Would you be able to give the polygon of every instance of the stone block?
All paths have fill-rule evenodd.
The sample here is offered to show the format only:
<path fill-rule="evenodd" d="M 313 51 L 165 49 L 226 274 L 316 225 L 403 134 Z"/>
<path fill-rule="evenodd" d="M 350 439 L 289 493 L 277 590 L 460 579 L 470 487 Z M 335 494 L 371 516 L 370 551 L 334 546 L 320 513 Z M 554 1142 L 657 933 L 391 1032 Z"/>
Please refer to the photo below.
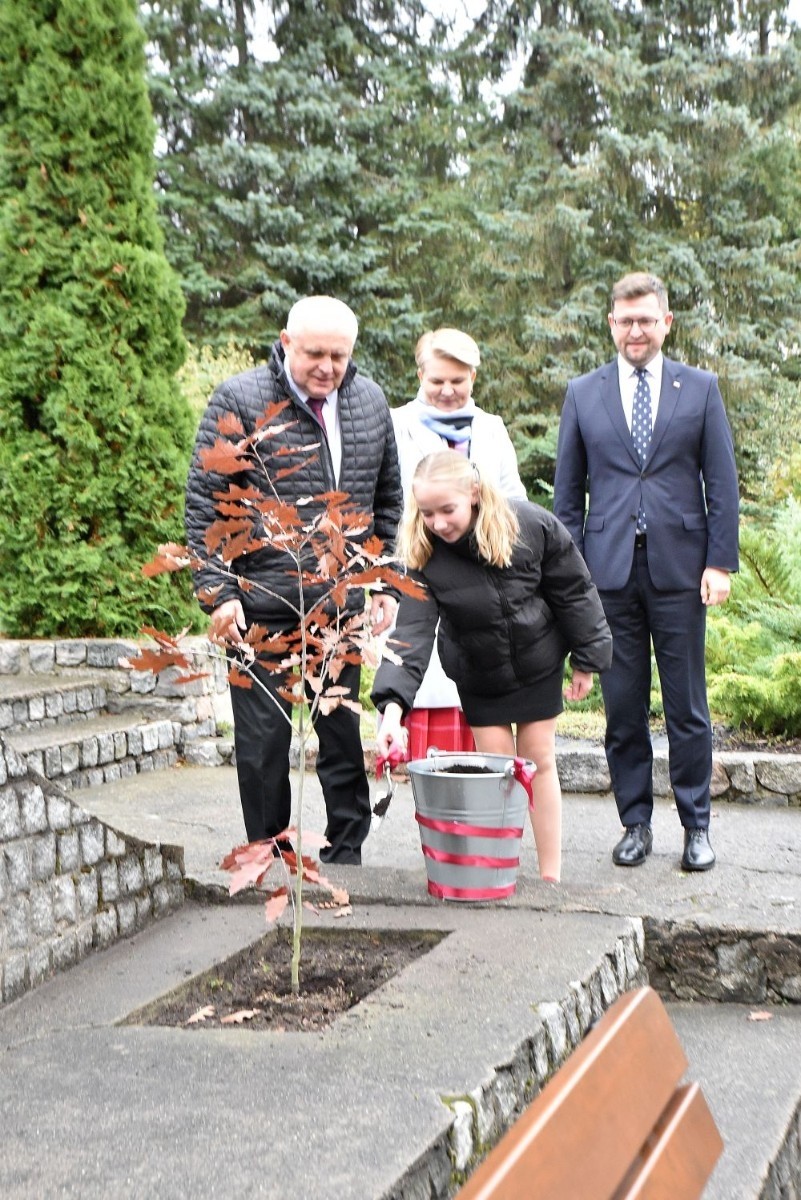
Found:
<path fill-rule="evenodd" d="M 92 870 L 80 874 L 76 881 L 76 892 L 80 917 L 93 917 L 98 907 L 98 884 L 96 872 Z"/>
<path fill-rule="evenodd" d="M 6 939 L 9 947 L 16 949 L 22 949 L 28 946 L 32 939 L 30 909 L 30 901 L 28 895 L 20 894 L 10 898 L 6 906 L 4 915 Z"/>
<path fill-rule="evenodd" d="M 6 842 L 21 836 L 22 828 L 19 799 L 17 792 L 14 788 L 7 787 L 0 790 L 0 842 Z"/>
<path fill-rule="evenodd" d="M 27 970 L 27 954 L 22 953 L 6 958 L 3 971 L 3 999 L 6 1002 L 17 998 L 26 992 L 28 975 Z"/>
<path fill-rule="evenodd" d="M 138 769 L 139 773 L 145 773 L 153 771 L 155 769 L 152 757 L 149 755 L 141 758 L 138 763 Z"/>
<path fill-rule="evenodd" d="M 0 637 L 0 675 L 12 675 L 19 674 L 22 668 L 22 648 L 18 643 L 7 641 Z"/>
<path fill-rule="evenodd" d="M 56 641 L 55 646 L 55 658 L 57 665 L 72 667 L 85 663 L 87 650 L 86 643 L 82 641 Z"/>
<path fill-rule="evenodd" d="M 24 774 L 36 773 L 40 776 L 45 776 L 46 774 L 44 755 L 43 751 L 37 750 L 26 752 L 24 756 L 25 767 Z"/>
<path fill-rule="evenodd" d="M 118 936 L 118 921 L 116 909 L 112 908 L 97 913 L 93 923 L 93 945 L 97 948 L 104 948 L 112 944 Z"/>
<path fill-rule="evenodd" d="M 44 699 L 45 709 L 45 715 L 49 718 L 57 718 L 63 715 L 64 710 L 63 697 L 62 693 L 58 692 L 49 693 Z"/>
<path fill-rule="evenodd" d="M 0 705 L 0 730 L 8 729 L 13 726 L 14 722 L 13 707 L 9 702 L 2 702 Z"/>
<path fill-rule="evenodd" d="M 40 881 L 52 879 L 56 872 L 56 835 L 49 831 L 31 839 L 31 865 L 32 877 L 34 881 Z"/>
<path fill-rule="evenodd" d="M 158 722 L 158 749 L 167 749 L 172 748 L 174 744 L 173 729 L 172 721 L 167 720 Z"/>
<path fill-rule="evenodd" d="M 57 869 L 63 875 L 78 871 L 81 865 L 79 834 L 77 828 L 58 835 L 57 840 Z"/>
<path fill-rule="evenodd" d="M 535 1005 L 535 1010 L 538 1016 L 543 1022 L 548 1042 L 548 1055 L 551 1066 L 558 1067 L 565 1059 L 568 1049 L 567 1028 L 563 1011 L 557 1002 L 548 1002 Z"/>
<path fill-rule="evenodd" d="M 42 696 L 33 696 L 28 699 L 28 721 L 32 723 L 39 723 L 45 718 L 45 698 Z"/>
<path fill-rule="evenodd" d="M 609 772 L 603 749 L 590 749 L 560 745 L 557 752 L 557 765 L 559 778 L 563 789 L 566 793 L 583 794 L 606 793 L 611 785 Z"/>
<path fill-rule="evenodd" d="M 136 919 L 137 927 L 142 927 L 150 921 L 153 915 L 153 906 L 151 897 L 149 891 L 135 898 L 136 908 Z"/>
<path fill-rule="evenodd" d="M 120 896 L 120 889 L 117 862 L 102 862 L 98 868 L 98 884 L 100 901 L 106 906 L 117 901 Z"/>
<path fill-rule="evenodd" d="M 180 883 L 183 887 L 184 877 L 184 872 L 183 863 L 169 858 L 166 862 L 166 874 L 167 880 L 173 883 Z"/>
<path fill-rule="evenodd" d="M 127 844 L 122 836 L 112 829 L 106 826 L 105 834 L 106 855 L 113 858 L 118 858 L 124 856 L 127 852 Z"/>
<path fill-rule="evenodd" d="M 139 757 L 143 752 L 143 746 L 142 727 L 137 727 L 128 731 L 127 738 L 128 754 L 133 757 Z"/>
<path fill-rule="evenodd" d="M 130 689 L 132 693 L 140 695 L 147 695 L 155 692 L 157 680 L 155 676 L 150 672 L 132 671 L 130 675 Z"/>
<path fill-rule="evenodd" d="M 120 774 L 123 779 L 134 775 L 137 773 L 135 760 L 129 758 L 120 762 L 119 766 L 120 770 Z"/>
<path fill-rule="evenodd" d="M 158 748 L 159 742 L 159 734 L 158 723 L 151 723 L 141 727 L 142 743 L 143 752 L 147 753 L 151 753 Z"/>
<path fill-rule="evenodd" d="M 136 656 L 138 649 L 135 643 L 111 639 L 105 640 L 88 640 L 87 647 L 87 662 L 88 666 L 118 668 L 120 658 L 131 658 Z"/>
<path fill-rule="evenodd" d="M 47 979 L 52 972 L 52 964 L 50 944 L 46 942 L 38 945 L 32 946 L 28 954 L 28 964 L 29 986 L 33 988 Z"/>
<path fill-rule="evenodd" d="M 0 751 L 0 788 L 8 782 L 8 773 L 4 755 Z"/>
<path fill-rule="evenodd" d="M 0 853 L 0 906 L 4 903 L 10 894 L 10 887 L 8 879 L 4 855 Z M 2 917 L 0 914 L 0 953 L 2 953 Z"/>
<path fill-rule="evenodd" d="M 113 762 L 103 768 L 103 778 L 105 783 L 111 783 L 117 781 L 121 778 L 121 771 L 119 763 Z"/>
<path fill-rule="evenodd" d="M 77 926 L 75 932 L 77 953 L 79 960 L 85 958 L 91 951 L 93 947 L 93 922 L 89 921 L 84 921 Z"/>
<path fill-rule="evenodd" d="M 101 767 L 94 767 L 85 772 L 85 785 L 81 786 L 94 787 L 99 786 L 105 782 L 104 769 Z"/>
<path fill-rule="evenodd" d="M 79 958 L 78 941 L 76 931 L 68 930 L 57 936 L 50 943 L 53 966 L 54 971 L 64 970 L 76 963 Z"/>
<path fill-rule="evenodd" d="M 187 743 L 184 749 L 184 757 L 187 764 L 194 766 L 217 767 L 222 765 L 223 759 L 218 750 L 216 744 L 212 741 L 200 741 Z"/>
<path fill-rule="evenodd" d="M 80 752 L 80 761 L 81 767 L 85 769 L 96 766 L 98 761 L 98 739 L 94 736 L 90 735 L 82 740 Z"/>
<path fill-rule="evenodd" d="M 449 1139 L 452 1162 L 455 1170 L 461 1173 L 465 1172 L 475 1152 L 475 1145 L 473 1135 L 473 1129 L 474 1123 L 472 1106 L 465 1101 L 458 1100 L 451 1103 L 454 1117 L 449 1133 Z"/>
<path fill-rule="evenodd" d="M 121 936 L 127 936 L 135 932 L 137 925 L 137 906 L 134 898 L 120 900 L 117 906 L 118 929 Z"/>
<path fill-rule="evenodd" d="M 730 780 L 724 766 L 718 758 L 713 758 L 710 785 L 710 793 L 712 800 L 725 795 L 730 789 Z"/>
<path fill-rule="evenodd" d="M 119 761 L 125 758 L 128 752 L 127 739 L 126 735 L 124 731 L 118 731 L 113 734 L 113 738 L 114 760 Z"/>
<path fill-rule="evenodd" d="M 49 779 L 53 779 L 62 775 L 63 770 L 62 765 L 61 748 L 58 746 L 50 746 L 44 752 L 44 774 Z"/>
<path fill-rule="evenodd" d="M 30 917 L 32 934 L 39 939 L 48 937 L 54 933 L 55 927 L 52 892 L 51 887 L 46 885 L 39 885 L 30 892 Z"/>
<path fill-rule="evenodd" d="M 172 902 L 170 889 L 164 881 L 158 883 L 153 887 L 152 892 L 153 911 L 157 917 L 161 917 L 170 911 L 174 906 Z"/>
<path fill-rule="evenodd" d="M 4 850 L 6 870 L 10 893 L 29 892 L 32 881 L 30 843 L 26 840 L 19 840 L 5 846 Z"/>
<path fill-rule="evenodd" d="M 53 909 L 54 917 L 57 923 L 75 924 L 78 918 L 78 908 L 76 888 L 75 883 L 71 876 L 66 875 L 55 878 L 52 885 Z"/>
<path fill-rule="evenodd" d="M 672 789 L 670 781 L 668 760 L 666 755 L 656 755 L 654 758 L 652 775 L 654 796 L 663 798 L 672 796 Z"/>
<path fill-rule="evenodd" d="M 156 883 L 164 878 L 164 870 L 162 857 L 160 851 L 153 847 L 146 847 L 144 851 L 143 860 L 143 868 L 145 881 L 148 887 L 153 887 Z"/>
<path fill-rule="evenodd" d="M 791 755 L 781 756 L 777 755 L 763 759 L 759 758 L 755 760 L 756 777 L 760 785 L 772 792 L 788 796 L 793 796 L 801 794 L 801 755 Z"/>
<path fill-rule="evenodd" d="M 98 752 L 98 765 L 104 765 L 114 761 L 114 743 L 113 734 L 109 733 L 102 733 L 97 736 Z"/>
<path fill-rule="evenodd" d="M 62 774 L 67 775 L 72 774 L 78 770 L 80 766 L 80 745 L 73 741 L 61 746 L 61 758 Z"/>
<path fill-rule="evenodd" d="M 132 854 L 119 861 L 119 879 L 120 891 L 123 896 L 131 896 L 143 890 L 145 883 L 143 866 L 138 857 Z"/>
<path fill-rule="evenodd" d="M 28 659 L 31 672 L 52 674 L 55 667 L 55 648 L 52 643 L 44 642 L 40 643 L 30 642 L 28 650 Z"/>
<path fill-rule="evenodd" d="M 91 820 L 85 825 L 81 826 L 80 831 L 81 858 L 83 865 L 93 866 L 104 857 L 105 841 L 103 827 L 98 821 Z"/>
<path fill-rule="evenodd" d="M 77 711 L 83 713 L 91 713 L 94 709 L 94 702 L 92 689 L 89 687 L 83 687 L 76 690 L 76 701 Z"/>

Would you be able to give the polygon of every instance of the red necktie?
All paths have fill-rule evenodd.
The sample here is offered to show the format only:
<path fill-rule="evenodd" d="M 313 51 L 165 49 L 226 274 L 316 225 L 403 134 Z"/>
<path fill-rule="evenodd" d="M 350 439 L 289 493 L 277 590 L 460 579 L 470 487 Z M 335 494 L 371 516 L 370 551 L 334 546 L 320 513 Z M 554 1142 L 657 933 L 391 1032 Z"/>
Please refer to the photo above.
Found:
<path fill-rule="evenodd" d="M 307 401 L 308 406 L 312 411 L 316 419 L 325 432 L 326 426 L 323 414 L 323 407 L 328 397 L 318 398 L 309 397 Z"/>

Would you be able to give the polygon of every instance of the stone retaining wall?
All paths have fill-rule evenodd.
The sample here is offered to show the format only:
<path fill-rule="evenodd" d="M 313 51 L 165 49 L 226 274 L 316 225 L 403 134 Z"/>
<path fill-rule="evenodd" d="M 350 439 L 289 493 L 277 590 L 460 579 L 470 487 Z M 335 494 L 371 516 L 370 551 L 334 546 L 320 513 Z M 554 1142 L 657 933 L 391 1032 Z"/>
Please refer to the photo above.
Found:
<path fill-rule="evenodd" d="M 729 751 L 714 753 L 711 792 L 713 801 L 788 806 L 801 806 L 801 754 Z M 602 747 L 583 744 L 572 745 L 563 738 L 557 743 L 557 767 L 563 791 L 567 793 L 588 794 L 611 792 L 610 775 Z M 672 797 L 669 777 L 667 752 L 658 748 L 655 752 L 653 773 L 654 793 L 657 797 Z"/>
<path fill-rule="evenodd" d="M 56 972 L 73 965 L 95 949 L 100 949 L 182 904 L 184 896 L 183 849 L 176 847 L 153 847 L 121 835 L 90 816 L 53 783 L 29 770 L 0 734 L 0 1003 L 14 999 Z"/>
<path fill-rule="evenodd" d="M 633 918 L 630 932 L 617 939 L 614 947 L 584 980 L 572 982 L 568 993 L 560 1001 L 537 1006 L 536 1013 L 540 1020 L 538 1031 L 519 1045 L 511 1062 L 497 1067 L 490 1079 L 466 1096 L 442 1096 L 443 1102 L 455 1113 L 448 1132 L 385 1195 L 384 1200 L 445 1200 L 452 1195 L 567 1059 L 590 1028 L 622 993 L 648 983 L 644 965 L 644 938 L 642 922 Z"/>

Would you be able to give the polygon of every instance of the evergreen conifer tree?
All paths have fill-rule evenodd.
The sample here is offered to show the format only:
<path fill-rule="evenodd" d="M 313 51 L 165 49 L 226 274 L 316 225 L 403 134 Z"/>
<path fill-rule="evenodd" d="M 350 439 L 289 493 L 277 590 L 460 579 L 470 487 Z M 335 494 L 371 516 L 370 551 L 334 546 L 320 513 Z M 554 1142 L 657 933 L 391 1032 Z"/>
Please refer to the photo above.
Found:
<path fill-rule="evenodd" d="M 143 41 L 134 0 L 4 0 L 0 13 L 0 423 L 0 631 L 13 636 L 133 634 L 143 620 L 164 625 L 166 609 L 182 620 L 189 610 L 187 593 L 168 580 L 145 580 L 139 569 L 157 543 L 181 536 L 183 489 L 193 423 L 172 377 L 183 359 L 182 294 L 165 258 L 152 189 L 154 127 L 145 84 Z"/>

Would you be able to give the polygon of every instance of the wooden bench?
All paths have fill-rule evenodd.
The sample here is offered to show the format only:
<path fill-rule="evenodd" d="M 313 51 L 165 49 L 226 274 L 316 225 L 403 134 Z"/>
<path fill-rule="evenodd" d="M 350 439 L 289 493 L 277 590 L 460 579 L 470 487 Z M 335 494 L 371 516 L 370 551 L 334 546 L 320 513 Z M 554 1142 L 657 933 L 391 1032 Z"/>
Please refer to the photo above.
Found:
<path fill-rule="evenodd" d="M 609 1009 L 458 1192 L 456 1200 L 693 1200 L 700 1197 L 724 1145 L 698 1083 L 679 1085 L 689 1063 L 658 994 L 646 986 L 623 995 Z"/>

